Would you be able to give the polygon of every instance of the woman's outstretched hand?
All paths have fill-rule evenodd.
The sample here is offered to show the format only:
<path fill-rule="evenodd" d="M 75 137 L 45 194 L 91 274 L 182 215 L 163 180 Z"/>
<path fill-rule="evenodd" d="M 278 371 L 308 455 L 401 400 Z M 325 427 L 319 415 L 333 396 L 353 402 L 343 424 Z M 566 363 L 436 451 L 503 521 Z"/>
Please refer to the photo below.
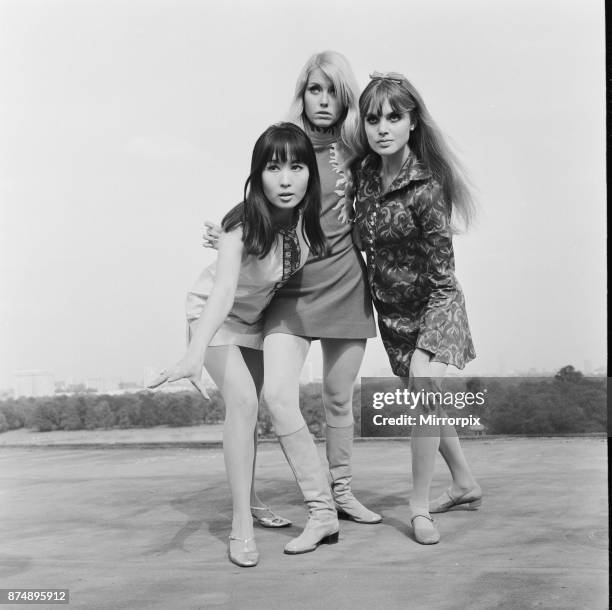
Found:
<path fill-rule="evenodd" d="M 209 397 L 201 381 L 203 362 L 202 358 L 194 358 L 187 355 L 171 368 L 162 371 L 154 380 L 147 384 L 147 387 L 151 389 L 155 388 L 166 382 L 171 382 L 186 378 L 207 400 Z"/>
<path fill-rule="evenodd" d="M 210 221 L 205 221 L 205 227 L 203 235 L 202 234 L 203 243 L 202 245 L 209 248 L 218 249 L 218 243 L 221 231 L 221 227 Z"/>

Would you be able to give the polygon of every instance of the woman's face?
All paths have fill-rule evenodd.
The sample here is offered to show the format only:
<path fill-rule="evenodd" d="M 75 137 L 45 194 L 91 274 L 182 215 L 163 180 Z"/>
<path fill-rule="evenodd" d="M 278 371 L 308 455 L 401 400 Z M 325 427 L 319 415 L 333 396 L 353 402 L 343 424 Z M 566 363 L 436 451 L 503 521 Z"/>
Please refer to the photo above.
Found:
<path fill-rule="evenodd" d="M 295 208 L 303 199 L 307 190 L 309 178 L 309 169 L 305 163 L 289 159 L 284 162 L 273 159 L 267 162 L 262 172 L 262 182 L 264 194 L 270 203 L 275 207 L 281 210 L 289 210 Z"/>
<path fill-rule="evenodd" d="M 323 72 L 320 68 L 315 68 L 310 72 L 304 94 L 304 111 L 309 121 L 317 127 L 324 128 L 329 128 L 336 124 L 340 118 L 344 109 L 339 99 L 333 83 Z"/>
<path fill-rule="evenodd" d="M 403 151 L 409 140 L 410 134 L 414 127 L 409 113 L 401 113 L 392 109 L 388 100 L 385 100 L 382 107 L 381 117 L 376 114 L 369 114 L 364 117 L 364 127 L 370 149 L 381 156 L 391 156 Z"/>

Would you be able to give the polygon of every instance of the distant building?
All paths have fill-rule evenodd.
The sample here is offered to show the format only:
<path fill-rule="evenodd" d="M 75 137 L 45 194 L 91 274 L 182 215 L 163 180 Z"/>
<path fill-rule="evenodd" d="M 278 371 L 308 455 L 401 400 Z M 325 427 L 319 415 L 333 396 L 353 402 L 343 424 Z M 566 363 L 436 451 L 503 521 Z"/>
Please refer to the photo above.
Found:
<path fill-rule="evenodd" d="M 14 394 L 15 398 L 22 397 L 34 397 L 53 396 L 55 392 L 55 386 L 54 377 L 51 372 L 44 370 L 23 370 L 14 372 Z"/>
<path fill-rule="evenodd" d="M 117 392 L 120 388 L 118 379 L 102 378 L 89 378 L 84 381 L 84 384 L 87 390 L 95 390 L 98 394 L 112 393 Z"/>

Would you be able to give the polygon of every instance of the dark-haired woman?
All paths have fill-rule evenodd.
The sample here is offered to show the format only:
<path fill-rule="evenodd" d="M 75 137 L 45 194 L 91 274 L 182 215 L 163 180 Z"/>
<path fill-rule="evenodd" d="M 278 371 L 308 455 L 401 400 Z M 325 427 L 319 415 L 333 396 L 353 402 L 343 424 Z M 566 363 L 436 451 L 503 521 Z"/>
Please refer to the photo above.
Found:
<path fill-rule="evenodd" d="M 450 212 L 467 225 L 470 220 L 473 203 L 459 164 L 450 150 L 416 89 L 402 74 L 374 74 L 360 97 L 360 145 L 365 157 L 353 166 L 356 188 L 355 213 L 356 237 L 366 252 L 370 289 L 377 312 L 380 332 L 393 372 L 408 383 L 438 384 L 449 364 L 461 369 L 475 357 L 461 288 L 455 277 Z M 482 493 L 469 468 L 453 426 L 418 425 L 413 428 L 411 441 L 413 488 L 410 501 L 412 522 L 416 539 L 423 544 L 436 544 L 440 539 L 430 513 L 443 512 L 458 504 L 474 508 L 480 505 Z M 451 471 L 453 484 L 441 497 L 429 503 L 429 493 L 438 447 Z"/>
<path fill-rule="evenodd" d="M 150 387 L 186 377 L 200 389 L 202 367 L 206 369 L 221 391 L 226 405 L 223 440 L 225 463 L 232 496 L 233 516 L 228 552 L 231 562 L 243 567 L 256 566 L 259 557 L 254 538 L 250 499 L 254 461 L 254 437 L 262 379 L 263 311 L 275 293 L 306 261 L 310 252 L 323 253 L 324 239 L 319 222 L 320 206 L 320 183 L 315 154 L 310 141 L 300 128 L 289 122 L 269 127 L 257 141 L 253 151 L 250 174 L 245 185 L 244 200 L 226 215 L 223 221 L 217 261 L 203 271 L 187 299 L 187 312 L 190 325 L 190 341 L 185 355 L 179 363 L 159 376 Z M 313 439 L 298 446 L 280 441 L 300 486 L 315 496 L 320 536 L 307 550 L 313 550 L 320 542 L 336 542 L 338 535 L 338 519 L 325 473 L 319 461 Z"/>

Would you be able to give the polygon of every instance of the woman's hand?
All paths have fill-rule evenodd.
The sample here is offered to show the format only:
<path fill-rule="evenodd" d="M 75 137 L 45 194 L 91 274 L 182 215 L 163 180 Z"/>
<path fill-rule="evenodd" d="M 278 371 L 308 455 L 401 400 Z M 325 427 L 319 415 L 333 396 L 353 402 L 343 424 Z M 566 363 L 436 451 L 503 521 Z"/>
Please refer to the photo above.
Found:
<path fill-rule="evenodd" d="M 146 386 L 151 389 L 155 388 L 166 382 L 171 382 L 183 379 L 188 379 L 192 384 L 206 399 L 210 398 L 201 382 L 204 354 L 200 356 L 195 356 L 188 351 L 186 355 L 174 366 L 161 372 L 154 380 Z"/>
<path fill-rule="evenodd" d="M 218 249 L 218 243 L 221 231 L 221 227 L 214 223 L 206 220 L 204 224 L 205 228 L 202 237 L 203 241 L 202 245 L 205 247 L 212 248 L 216 250 Z"/>

